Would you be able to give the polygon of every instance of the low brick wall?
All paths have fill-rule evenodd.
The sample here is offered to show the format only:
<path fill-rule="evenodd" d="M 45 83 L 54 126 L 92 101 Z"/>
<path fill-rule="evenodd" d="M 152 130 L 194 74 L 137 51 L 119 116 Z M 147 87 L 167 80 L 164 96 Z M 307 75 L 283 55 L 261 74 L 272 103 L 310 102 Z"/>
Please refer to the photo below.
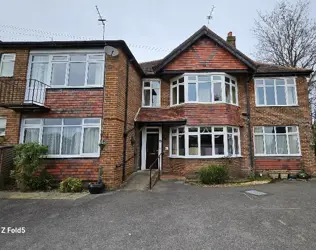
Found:
<path fill-rule="evenodd" d="M 9 183 L 10 179 L 10 170 L 12 170 L 13 166 L 14 151 L 13 146 L 0 146 L 0 189 L 4 187 L 4 185 Z"/>

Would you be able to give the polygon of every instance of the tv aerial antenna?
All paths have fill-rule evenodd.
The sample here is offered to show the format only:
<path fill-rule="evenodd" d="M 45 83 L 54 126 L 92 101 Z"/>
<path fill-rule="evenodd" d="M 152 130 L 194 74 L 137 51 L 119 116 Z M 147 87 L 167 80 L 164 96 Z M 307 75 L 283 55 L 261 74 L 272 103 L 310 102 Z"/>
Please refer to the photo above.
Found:
<path fill-rule="evenodd" d="M 102 40 L 103 39 L 104 41 L 105 33 L 105 22 L 106 22 L 108 21 L 104 18 L 102 16 L 99 10 L 97 4 L 95 7 L 97 11 L 98 15 L 99 16 L 98 21 L 101 22 L 103 30 Z"/>
<path fill-rule="evenodd" d="M 208 16 L 207 15 L 208 25 L 209 27 L 210 22 L 213 18 L 213 14 L 215 7 L 213 4 L 212 7 Z"/>

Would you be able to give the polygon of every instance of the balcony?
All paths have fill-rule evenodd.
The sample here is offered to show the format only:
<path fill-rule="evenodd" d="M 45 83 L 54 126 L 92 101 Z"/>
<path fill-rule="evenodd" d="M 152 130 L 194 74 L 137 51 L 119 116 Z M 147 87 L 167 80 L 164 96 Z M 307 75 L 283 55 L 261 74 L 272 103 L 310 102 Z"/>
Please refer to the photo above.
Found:
<path fill-rule="evenodd" d="M 46 88 L 50 87 L 46 84 L 34 79 L 29 79 L 25 85 L 25 80 L 16 80 L 6 79 L 1 81 L 0 82 L 0 107 L 11 109 L 20 112 L 46 112 L 50 110 L 49 107 L 45 106 L 45 102 Z"/>

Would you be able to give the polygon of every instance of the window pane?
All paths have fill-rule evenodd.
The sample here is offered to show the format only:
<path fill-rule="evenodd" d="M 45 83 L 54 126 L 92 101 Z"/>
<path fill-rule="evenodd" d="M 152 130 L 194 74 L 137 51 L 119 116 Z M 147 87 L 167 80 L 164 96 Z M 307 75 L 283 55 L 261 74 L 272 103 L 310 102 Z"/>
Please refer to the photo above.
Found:
<path fill-rule="evenodd" d="M 276 85 L 280 85 L 279 86 L 281 85 L 284 86 L 285 85 L 285 81 L 282 79 L 276 79 Z"/>
<path fill-rule="evenodd" d="M 275 136 L 273 135 L 266 135 L 265 138 L 266 154 L 276 154 Z"/>
<path fill-rule="evenodd" d="M 211 77 L 208 75 L 199 75 L 198 78 L 199 83 L 201 81 L 205 81 L 210 82 L 211 81 Z"/>
<path fill-rule="evenodd" d="M 196 127 L 189 127 L 188 130 L 190 132 L 198 132 L 198 128 Z"/>
<path fill-rule="evenodd" d="M 297 127 L 293 126 L 289 126 L 288 129 L 289 134 L 291 132 L 297 132 Z"/>
<path fill-rule="evenodd" d="M 86 55 L 71 55 L 70 57 L 70 61 L 86 61 Z"/>
<path fill-rule="evenodd" d="M 196 101 L 196 83 L 189 83 L 188 86 L 188 101 Z"/>
<path fill-rule="evenodd" d="M 198 86 L 198 90 L 199 102 L 211 102 L 211 95 L 212 97 L 211 90 L 211 83 L 209 82 L 207 83 L 199 83 Z"/>
<path fill-rule="evenodd" d="M 182 127 L 180 128 L 178 128 L 178 132 L 180 133 L 184 133 L 184 128 Z"/>
<path fill-rule="evenodd" d="M 4 62 L 3 60 L 2 65 L 2 66 L 0 70 L 0 76 L 9 76 L 7 77 L 13 76 L 14 68 L 14 61 L 12 61 Z"/>
<path fill-rule="evenodd" d="M 42 144 L 48 146 L 48 154 L 60 154 L 60 146 L 61 132 L 61 128 L 57 127 L 45 127 L 43 130 L 43 137 Z M 57 118 L 56 120 L 58 120 Z"/>
<path fill-rule="evenodd" d="M 44 119 L 44 125 L 61 125 L 62 123 L 62 119 Z"/>
<path fill-rule="evenodd" d="M 222 135 L 214 135 L 215 139 L 215 155 L 224 155 L 224 136 Z"/>
<path fill-rule="evenodd" d="M 171 133 L 176 134 L 177 133 L 177 129 L 175 128 L 174 127 L 171 131 Z"/>
<path fill-rule="evenodd" d="M 222 79 L 222 77 L 220 76 L 213 76 L 213 78 L 212 79 L 216 81 L 219 81 L 217 80 L 221 81 Z"/>
<path fill-rule="evenodd" d="M 195 81 L 196 80 L 196 76 L 188 76 L 188 80 L 190 81 L 191 80 Z"/>
<path fill-rule="evenodd" d="M 237 135 L 234 136 L 234 141 L 235 155 L 239 155 L 240 154 L 239 145 L 239 139 Z"/>
<path fill-rule="evenodd" d="M 172 155 L 177 155 L 177 137 L 176 136 L 172 136 Z"/>
<path fill-rule="evenodd" d="M 172 103 L 173 105 L 177 104 L 177 87 L 173 87 L 175 88 L 172 88 Z"/>
<path fill-rule="evenodd" d="M 296 100 L 295 87 L 288 87 L 287 90 L 288 94 L 287 92 L 288 97 L 287 95 L 288 99 L 288 103 L 286 104 L 291 105 L 296 104 Z"/>
<path fill-rule="evenodd" d="M 98 118 L 86 118 L 88 119 L 84 119 L 84 124 L 100 124 L 100 119 Z"/>
<path fill-rule="evenodd" d="M 178 80 L 180 82 L 178 83 L 183 83 L 184 82 L 184 78 L 183 77 Z"/>
<path fill-rule="evenodd" d="M 226 101 L 227 103 L 231 103 L 231 98 L 230 89 L 230 85 L 229 84 L 225 84 L 226 86 L 225 90 L 226 96 Z"/>
<path fill-rule="evenodd" d="M 179 104 L 182 103 L 184 103 L 184 85 L 179 85 Z"/>
<path fill-rule="evenodd" d="M 263 135 L 255 135 L 255 153 L 258 154 L 264 154 L 264 148 Z"/>
<path fill-rule="evenodd" d="M 198 135 L 189 135 L 189 155 L 198 155 Z"/>
<path fill-rule="evenodd" d="M 222 93 L 221 84 L 220 82 L 218 83 L 214 83 L 214 101 L 222 101 Z"/>
<path fill-rule="evenodd" d="M 280 136 L 278 133 L 277 138 L 277 153 L 280 154 L 288 154 L 287 143 L 287 138 L 285 134 L 283 135 L 281 134 Z"/>
<path fill-rule="evenodd" d="M 152 89 L 152 107 L 157 107 L 159 106 L 160 98 L 160 89 L 154 88 L 156 89 Z"/>
<path fill-rule="evenodd" d="M 296 135 L 289 135 L 289 146 L 290 154 L 297 154 L 299 153 L 299 149 L 298 136 Z"/>
<path fill-rule="evenodd" d="M 291 84 L 294 85 L 295 83 L 294 79 L 292 78 L 288 79 L 287 80 L 287 84 Z"/>
<path fill-rule="evenodd" d="M 232 133 L 232 127 L 227 127 L 227 131 L 228 133 Z"/>
<path fill-rule="evenodd" d="M 87 85 L 96 85 L 100 86 L 102 85 L 103 75 L 103 64 L 99 63 L 89 63 L 88 68 L 88 74 Z"/>
<path fill-rule="evenodd" d="M 274 79 L 266 79 L 265 81 L 265 85 L 272 86 L 274 85 Z"/>
<path fill-rule="evenodd" d="M 208 155 L 212 155 L 212 136 L 210 133 L 209 135 L 205 134 L 206 135 L 200 135 L 201 151 L 201 155 L 204 156 Z"/>
<path fill-rule="evenodd" d="M 35 124 L 40 124 L 41 123 L 41 119 L 25 119 L 24 122 L 26 125 Z"/>
<path fill-rule="evenodd" d="M 257 104 L 260 105 L 264 105 L 264 88 L 262 87 L 257 87 L 256 90 L 257 100 Z"/>
<path fill-rule="evenodd" d="M 255 80 L 255 84 L 258 85 L 263 85 L 264 81 L 262 80 Z"/>
<path fill-rule="evenodd" d="M 55 85 L 64 85 L 65 83 L 66 67 L 66 63 L 54 63 L 52 64 L 52 68 L 51 85 L 57 86 Z"/>
<path fill-rule="evenodd" d="M 99 128 L 85 128 L 84 130 L 83 153 L 97 153 L 99 148 Z"/>
<path fill-rule="evenodd" d="M 37 56 L 32 56 L 32 62 L 48 62 L 49 60 L 49 56 L 47 55 L 35 55 Z"/>
<path fill-rule="evenodd" d="M 5 134 L 6 124 L 6 120 L 7 122 L 6 118 L 0 118 L 0 136 L 4 136 Z"/>
<path fill-rule="evenodd" d="M 15 58 L 15 54 L 3 54 L 2 59 L 3 60 L 14 60 Z"/>
<path fill-rule="evenodd" d="M 70 66 L 69 72 L 68 86 L 84 86 L 85 82 L 85 71 L 86 63 L 70 63 L 69 68 Z"/>
<path fill-rule="evenodd" d="M 267 103 L 265 104 L 269 105 L 273 105 L 277 104 L 275 102 L 275 98 L 274 87 L 266 87 L 266 97 Z"/>
<path fill-rule="evenodd" d="M 150 106 L 150 89 L 144 89 L 144 106 Z"/>
<path fill-rule="evenodd" d="M 274 133 L 275 131 L 274 127 L 264 127 L 264 132 L 267 133 Z"/>
<path fill-rule="evenodd" d="M 31 79 L 34 79 L 40 81 L 44 83 L 47 83 L 47 77 L 48 67 L 48 63 L 32 63 L 31 70 Z M 64 76 L 61 84 L 63 85 L 65 80 Z M 53 67 L 52 70 L 54 70 L 54 65 L 56 65 L 57 64 L 53 64 L 52 67 Z"/>
<path fill-rule="evenodd" d="M 283 134 L 287 133 L 286 132 L 286 127 L 276 127 L 275 129 L 276 133 Z"/>
<path fill-rule="evenodd" d="M 262 133 L 263 131 L 262 132 L 262 127 L 254 127 L 254 132 L 257 133 Z"/>
<path fill-rule="evenodd" d="M 185 155 L 185 136 L 183 135 L 179 135 L 179 155 L 185 156 L 183 155 Z"/>
<path fill-rule="evenodd" d="M 80 149 L 81 131 L 81 127 L 65 127 L 63 128 L 62 145 L 62 149 L 61 154 L 66 155 L 75 155 L 80 153 Z"/>
<path fill-rule="evenodd" d="M 151 86 L 150 82 L 144 82 L 144 87 L 151 87 Z"/>
<path fill-rule="evenodd" d="M 233 155 L 233 138 L 232 134 L 228 134 L 227 136 L 228 146 L 228 155 Z"/>
<path fill-rule="evenodd" d="M 81 125 L 82 123 L 82 119 L 80 118 L 65 118 L 64 120 L 64 124 L 67 125 Z"/>
<path fill-rule="evenodd" d="M 237 96 L 236 87 L 234 86 L 232 86 L 232 103 L 235 104 L 237 103 Z"/>
<path fill-rule="evenodd" d="M 277 99 L 278 105 L 286 105 L 285 90 L 285 86 L 278 86 L 276 87 L 277 95 Z"/>
<path fill-rule="evenodd" d="M 66 61 L 68 57 L 66 56 L 53 56 L 52 59 L 54 61 Z"/>
<path fill-rule="evenodd" d="M 32 142 L 39 143 L 39 133 L 40 129 L 38 128 L 26 128 L 24 131 L 24 138 L 23 142 L 26 143 L 30 143 Z"/>
<path fill-rule="evenodd" d="M 152 81 L 152 84 L 151 82 L 152 86 L 151 87 L 156 89 L 160 89 L 160 82 L 158 81 Z"/>
<path fill-rule="evenodd" d="M 200 130 L 201 133 L 211 133 L 212 131 L 212 127 L 201 127 Z"/>
<path fill-rule="evenodd" d="M 100 60 L 98 61 L 103 60 L 104 60 L 104 56 L 102 55 L 88 55 L 89 60 Z"/>

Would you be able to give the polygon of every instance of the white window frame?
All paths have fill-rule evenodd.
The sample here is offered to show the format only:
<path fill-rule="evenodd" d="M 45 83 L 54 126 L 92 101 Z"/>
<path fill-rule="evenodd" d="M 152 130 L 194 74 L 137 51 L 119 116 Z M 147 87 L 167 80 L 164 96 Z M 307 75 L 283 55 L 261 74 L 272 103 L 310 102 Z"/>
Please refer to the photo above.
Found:
<path fill-rule="evenodd" d="M 30 52 L 28 68 L 28 79 L 32 78 L 31 77 L 32 61 L 33 56 L 48 56 L 48 61 L 42 62 L 41 63 L 47 63 L 48 65 L 46 79 L 43 81 L 52 88 L 99 88 L 105 86 L 105 62 L 106 58 L 103 50 L 97 50 L 70 50 L 38 51 L 32 51 Z M 86 55 L 86 60 L 81 62 L 86 62 L 85 69 L 85 77 L 83 86 L 69 86 L 69 77 L 70 63 L 73 63 L 77 61 L 70 61 L 70 55 Z M 52 63 L 66 63 L 66 67 L 65 84 L 63 85 L 51 85 L 52 71 Z M 88 67 L 90 63 L 100 63 L 103 69 L 101 83 L 97 85 L 87 85 L 88 77 Z M 54 61 L 52 60 L 54 56 L 67 56 L 67 61 Z M 89 56 L 99 55 L 103 57 L 101 60 L 90 59 Z M 35 63 L 39 63 L 41 62 L 33 62 Z M 34 79 L 37 80 L 39 79 Z"/>
<path fill-rule="evenodd" d="M 0 62 L 0 77 L 13 77 L 14 75 L 15 66 L 16 54 L 14 53 L 5 53 L 1 55 Z M 3 75 L 2 71 L 3 67 L 4 62 L 5 63 L 9 63 L 7 62 L 13 62 L 13 66 L 12 73 L 11 75 Z M 5 56 L 13 56 L 13 59 L 4 59 Z"/>
<path fill-rule="evenodd" d="M 83 118 L 69 117 L 65 117 L 63 118 L 27 118 L 23 119 L 21 123 L 20 144 L 24 144 L 24 139 L 25 129 L 30 128 L 34 128 L 39 129 L 39 141 L 38 143 L 42 144 L 43 136 L 43 129 L 46 127 L 52 127 L 61 128 L 60 151 L 62 147 L 62 141 L 63 129 L 66 127 L 81 127 L 80 151 L 80 153 L 75 155 L 69 155 L 61 154 L 61 150 L 59 154 L 55 154 L 47 155 L 47 158 L 96 158 L 100 156 L 100 148 L 98 148 L 98 152 L 94 153 L 83 153 L 83 140 L 84 132 L 85 128 L 99 128 L 99 134 L 98 143 L 100 142 L 101 138 L 101 120 L 100 118 L 90 117 Z M 44 125 L 44 119 L 61 119 L 63 124 L 59 125 Z M 64 119 L 70 119 L 72 118 L 77 119 L 81 119 L 81 125 L 64 125 Z M 87 124 L 84 123 L 85 119 L 99 119 L 99 124 L 95 123 Z M 25 124 L 26 119 L 27 120 L 33 120 L 33 121 L 37 120 L 41 121 L 37 124 Z"/>
<path fill-rule="evenodd" d="M 219 73 L 212 72 L 208 73 L 185 73 L 179 76 L 175 77 L 170 80 L 170 106 L 182 105 L 183 103 L 179 103 L 179 85 L 184 85 L 184 103 L 191 103 L 207 104 L 222 103 L 229 104 L 237 106 L 239 106 L 238 99 L 238 83 L 236 78 L 228 74 L 224 73 Z M 210 76 L 211 78 L 211 87 L 212 91 L 211 102 L 200 102 L 199 100 L 198 89 L 199 80 L 198 82 L 198 76 Z M 220 76 L 221 78 L 221 89 L 222 101 L 215 101 L 214 98 L 214 82 L 216 83 L 220 81 L 218 80 L 213 80 L 214 75 L 215 76 Z M 227 77 L 236 82 L 233 84 L 231 80 L 230 83 L 230 88 L 231 102 L 228 103 L 226 99 L 226 95 L 225 88 L 226 88 L 225 81 L 225 77 Z M 195 83 L 196 93 L 196 101 L 189 101 L 189 83 Z M 235 87 L 236 91 L 236 103 L 232 103 L 232 85 L 236 86 Z M 173 105 L 173 91 L 172 93 L 173 88 L 177 88 L 177 103 Z M 178 80 L 182 78 L 183 77 L 184 79 L 184 83 L 179 84 Z M 190 75 L 191 76 L 196 76 L 196 80 L 189 80 Z M 177 81 L 177 85 L 172 85 L 174 84 L 172 83 L 176 81 Z"/>
<path fill-rule="evenodd" d="M 171 127 L 169 134 L 169 157 L 174 158 L 224 158 L 231 157 L 233 158 L 242 157 L 241 152 L 241 142 L 240 131 L 239 127 L 231 126 L 210 126 L 205 125 L 201 126 L 189 126 Z M 201 155 L 201 141 L 200 136 L 204 134 L 208 134 L 212 135 L 212 155 L 208 155 L 204 156 Z M 189 135 L 198 135 L 198 155 L 189 155 Z M 224 143 L 224 155 L 215 154 L 215 135 L 223 135 Z M 185 156 L 179 154 L 179 135 L 178 128 L 184 128 L 185 144 Z M 227 136 L 228 134 L 227 129 L 228 127 L 232 128 L 232 133 L 233 141 L 233 154 L 231 155 L 228 154 L 228 140 Z M 177 140 L 176 139 L 177 147 L 177 153 L 175 154 L 172 153 L 173 150 L 172 145 L 172 136 L 176 136 Z M 234 142 L 235 138 L 235 135 L 238 136 L 238 140 L 239 154 L 235 154 L 235 146 Z M 201 133 L 200 127 L 211 127 L 212 131 L 208 133 Z M 198 128 L 198 132 L 189 132 L 189 128 Z M 222 128 L 222 131 L 215 131 L 215 128 Z M 176 129 L 176 133 L 172 133 L 172 129 Z M 234 132 L 234 129 L 237 129 L 237 132 Z"/>
<path fill-rule="evenodd" d="M 143 79 L 142 84 L 142 107 L 146 107 L 146 108 L 150 107 L 155 108 L 159 108 L 161 105 L 161 80 L 159 79 Z M 153 88 L 152 86 L 152 82 L 159 82 L 159 96 L 157 105 L 155 106 L 152 105 L 152 93 L 153 89 L 158 90 L 158 88 Z M 145 105 L 145 99 L 144 90 L 147 90 L 145 89 L 150 90 L 150 105 Z M 144 86 L 145 82 L 150 82 L 150 86 L 148 87 L 146 87 Z"/>
<path fill-rule="evenodd" d="M 254 88 L 255 93 L 256 107 L 264 107 L 285 106 L 283 107 L 290 106 L 298 106 L 297 88 L 296 77 L 267 77 L 263 78 L 254 78 L 255 86 L 255 90 Z M 272 105 L 271 104 L 267 105 L 266 91 L 266 87 L 265 80 L 274 80 L 274 86 L 273 84 L 274 90 L 274 96 L 276 104 Z M 278 104 L 276 86 L 276 80 L 284 80 L 285 84 L 284 86 L 285 88 L 285 96 L 286 104 Z M 295 102 L 292 104 L 287 104 L 288 102 L 288 87 L 294 87 L 295 95 Z M 264 104 L 259 104 L 259 98 L 257 94 L 257 88 L 259 88 L 259 87 L 263 88 L 264 92 Z M 288 80 L 293 80 L 294 84 L 290 84 L 289 85 Z M 263 84 L 259 84 L 258 81 L 263 81 Z"/>
<path fill-rule="evenodd" d="M 2 134 L 0 131 L 0 137 L 5 136 L 6 132 L 6 130 L 7 118 L 3 117 L 0 117 L 0 120 L 4 120 L 4 127 L 1 129 L 4 129 L 4 131 Z"/>
<path fill-rule="evenodd" d="M 253 135 L 254 150 L 255 156 L 273 157 L 278 156 L 289 156 L 287 157 L 296 156 L 301 156 L 301 149 L 300 140 L 299 127 L 294 125 L 290 126 L 280 125 L 282 126 L 254 126 L 253 129 Z M 285 134 L 287 138 L 287 150 L 288 154 L 277 154 L 279 153 L 273 154 L 266 154 L 266 147 L 265 138 L 266 134 L 271 135 L 273 134 L 274 136 L 276 148 L 276 153 L 278 150 L 277 143 L 277 139 L 276 135 L 277 135 L 276 131 L 273 133 L 268 133 L 264 132 L 264 128 L 267 127 L 286 127 L 286 132 Z M 297 154 L 290 154 L 289 141 L 289 135 L 297 135 L 299 153 Z M 256 149 L 255 136 L 258 135 L 263 136 L 263 142 L 264 152 L 265 153 L 261 154 L 256 153 Z M 288 128 L 291 127 L 296 127 L 296 132 L 288 132 Z M 261 127 L 263 132 L 255 132 L 255 128 L 258 128 Z"/>

